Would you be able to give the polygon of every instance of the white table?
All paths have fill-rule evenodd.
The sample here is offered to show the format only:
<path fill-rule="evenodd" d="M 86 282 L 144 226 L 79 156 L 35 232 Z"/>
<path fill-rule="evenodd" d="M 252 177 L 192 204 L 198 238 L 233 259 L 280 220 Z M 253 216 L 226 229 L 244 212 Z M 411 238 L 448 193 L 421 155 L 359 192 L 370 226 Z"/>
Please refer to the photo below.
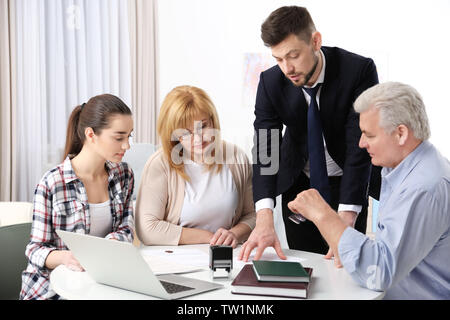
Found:
<path fill-rule="evenodd" d="M 370 290 L 359 286 L 348 274 L 343 268 L 339 269 L 335 267 L 333 261 L 325 259 L 323 255 L 296 250 L 284 249 L 284 253 L 288 256 L 301 258 L 302 266 L 313 268 L 312 281 L 310 285 L 308 299 L 331 300 L 341 299 L 360 300 L 381 299 L 385 293 Z M 50 278 L 51 285 L 54 291 L 66 299 L 81 299 L 85 300 L 96 299 L 104 299 L 108 300 L 125 299 L 141 300 L 146 299 L 158 299 L 151 296 L 96 283 L 86 272 L 75 272 L 61 265 L 52 271 Z M 230 286 L 232 281 L 239 272 L 236 261 L 240 248 L 236 248 L 234 252 L 234 267 L 232 273 L 232 279 L 214 279 L 214 281 L 223 284 L 224 288 L 184 298 L 190 300 L 275 300 L 284 298 L 232 294 Z M 212 281 L 209 269 L 195 272 L 187 273 L 181 275 L 203 280 Z M 175 247 L 179 249 L 199 249 L 209 254 L 209 245 L 186 245 Z M 168 246 L 144 247 L 158 250 L 175 248 Z"/>

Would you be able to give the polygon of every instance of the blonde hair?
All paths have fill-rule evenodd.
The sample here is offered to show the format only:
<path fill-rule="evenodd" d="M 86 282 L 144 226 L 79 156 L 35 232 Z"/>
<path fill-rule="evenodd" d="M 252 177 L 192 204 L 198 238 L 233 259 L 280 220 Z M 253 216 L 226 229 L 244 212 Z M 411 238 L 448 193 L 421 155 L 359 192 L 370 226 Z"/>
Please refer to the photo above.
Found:
<path fill-rule="evenodd" d="M 220 132 L 220 126 L 216 109 L 212 101 L 205 91 L 199 88 L 192 86 L 177 86 L 167 94 L 162 104 L 157 122 L 157 132 L 160 137 L 163 152 L 169 163 L 170 167 L 174 169 L 181 176 L 189 182 L 189 178 L 184 169 L 184 162 L 176 163 L 172 157 L 173 149 L 181 143 L 176 135 L 177 131 L 187 128 L 189 124 L 193 123 L 195 117 L 202 113 L 206 114 L 210 117 L 212 127 L 216 132 Z M 207 169 L 212 170 L 216 165 L 218 173 L 222 168 L 222 164 L 211 163 L 213 164 L 207 164 Z M 221 140 L 220 135 L 216 134 L 214 143 L 217 147 Z M 182 156 L 183 150 L 181 147 L 178 155 Z"/>

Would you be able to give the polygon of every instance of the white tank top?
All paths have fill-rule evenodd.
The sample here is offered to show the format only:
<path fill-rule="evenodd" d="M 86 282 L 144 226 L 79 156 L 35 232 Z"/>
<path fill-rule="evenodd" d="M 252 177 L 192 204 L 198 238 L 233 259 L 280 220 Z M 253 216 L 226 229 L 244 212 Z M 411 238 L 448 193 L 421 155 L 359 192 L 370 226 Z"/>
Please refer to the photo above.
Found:
<path fill-rule="evenodd" d="M 180 225 L 184 227 L 197 228 L 210 231 L 214 233 L 221 227 L 228 229 L 232 228 L 232 222 L 238 202 L 238 193 L 230 169 L 225 164 L 218 174 L 215 169 L 210 171 L 205 170 L 205 166 L 192 162 L 190 162 L 185 165 L 185 171 L 192 181 L 186 181 L 184 201 L 180 217 Z"/>
<path fill-rule="evenodd" d="M 110 200 L 102 203 L 93 204 L 89 202 L 90 223 L 91 221 L 90 228 L 90 235 L 100 237 L 104 237 L 112 232 L 112 219 L 110 205 Z"/>

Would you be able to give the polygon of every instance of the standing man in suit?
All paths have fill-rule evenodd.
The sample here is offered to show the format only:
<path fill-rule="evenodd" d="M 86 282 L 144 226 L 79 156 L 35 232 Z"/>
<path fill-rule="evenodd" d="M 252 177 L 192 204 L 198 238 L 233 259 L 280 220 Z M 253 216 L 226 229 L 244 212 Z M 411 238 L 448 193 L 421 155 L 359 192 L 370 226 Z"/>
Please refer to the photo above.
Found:
<path fill-rule="evenodd" d="M 359 116 L 353 109 L 353 103 L 360 93 L 379 82 L 375 65 L 372 60 L 336 47 L 322 47 L 322 38 L 306 8 L 296 6 L 280 7 L 272 13 L 261 26 L 261 36 L 264 44 L 270 48 L 277 65 L 261 73 L 256 99 L 254 128 L 255 134 L 253 153 L 253 192 L 257 215 L 256 227 L 240 251 L 239 258 L 247 261 L 252 250 L 257 248 L 254 260 L 259 259 L 266 247 L 274 247 L 279 257 L 285 259 L 274 228 L 273 217 L 276 196 L 282 193 L 282 208 L 287 240 L 290 248 L 325 254 L 327 259 L 333 257 L 333 253 L 314 224 L 292 213 L 286 205 L 302 191 L 311 188 L 317 189 L 344 222 L 362 232 L 366 230 L 368 182 L 371 171 L 370 157 L 366 151 L 357 147 L 361 133 L 359 126 Z M 339 260 L 335 259 L 336 266 L 341 267 Z M 283 125 L 285 130 L 282 136 Z"/>

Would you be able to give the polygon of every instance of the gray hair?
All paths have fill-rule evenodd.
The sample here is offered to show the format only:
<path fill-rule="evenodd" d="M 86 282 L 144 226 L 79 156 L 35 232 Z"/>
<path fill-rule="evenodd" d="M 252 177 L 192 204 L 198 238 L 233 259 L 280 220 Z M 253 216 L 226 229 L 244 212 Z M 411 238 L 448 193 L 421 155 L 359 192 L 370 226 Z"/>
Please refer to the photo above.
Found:
<path fill-rule="evenodd" d="M 412 130 L 415 137 L 420 140 L 425 141 L 430 137 L 430 129 L 427 115 L 425 110 L 425 106 L 421 97 L 417 90 L 410 86 L 399 82 L 388 82 L 376 85 L 366 90 L 358 97 L 354 103 L 354 109 L 358 114 L 367 110 L 371 107 L 380 109 L 380 126 L 388 133 L 392 133 L 395 128 L 401 124 L 405 125 Z"/>

